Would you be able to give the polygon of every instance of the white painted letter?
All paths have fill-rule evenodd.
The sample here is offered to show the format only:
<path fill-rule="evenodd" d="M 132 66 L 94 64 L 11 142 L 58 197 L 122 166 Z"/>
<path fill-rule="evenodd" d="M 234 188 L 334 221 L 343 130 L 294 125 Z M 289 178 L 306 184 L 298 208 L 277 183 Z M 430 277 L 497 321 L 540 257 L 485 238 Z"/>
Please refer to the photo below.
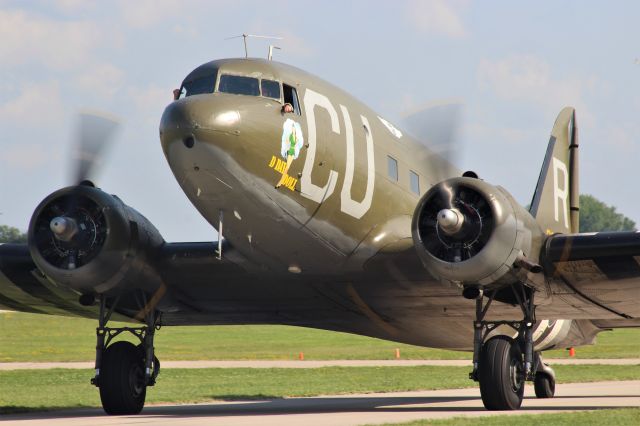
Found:
<path fill-rule="evenodd" d="M 312 90 L 308 89 L 305 91 L 304 102 L 308 127 L 308 136 L 307 140 L 308 146 L 304 167 L 300 180 L 301 188 L 301 195 L 319 203 L 330 196 L 333 192 L 337 183 L 338 173 L 330 169 L 328 182 L 322 187 L 316 185 L 312 183 L 311 178 L 312 170 L 314 166 L 317 140 L 315 115 L 314 108 L 317 106 L 325 109 L 329 114 L 331 123 L 332 131 L 339 134 L 340 130 L 337 112 L 327 97 Z"/>
<path fill-rule="evenodd" d="M 560 223 L 559 216 L 559 210 L 561 207 L 564 218 L 564 224 L 566 228 L 569 228 L 568 219 L 568 205 L 569 179 L 568 172 L 565 163 L 553 157 L 554 194 L 554 205 L 555 221 Z M 558 172 L 562 172 L 563 189 L 559 188 L 559 179 Z M 562 200 L 562 205 L 560 206 L 559 200 Z"/>
<path fill-rule="evenodd" d="M 354 141 L 352 124 L 346 107 L 340 105 L 345 124 L 346 142 L 346 165 L 345 178 L 341 193 L 341 211 L 354 217 L 359 219 L 369 210 L 372 201 L 375 179 L 374 156 L 373 141 L 368 120 L 363 116 L 360 117 L 365 128 L 365 132 L 367 151 L 367 184 L 364 199 L 360 202 L 354 201 L 351 197 L 351 192 L 355 168 Z"/>

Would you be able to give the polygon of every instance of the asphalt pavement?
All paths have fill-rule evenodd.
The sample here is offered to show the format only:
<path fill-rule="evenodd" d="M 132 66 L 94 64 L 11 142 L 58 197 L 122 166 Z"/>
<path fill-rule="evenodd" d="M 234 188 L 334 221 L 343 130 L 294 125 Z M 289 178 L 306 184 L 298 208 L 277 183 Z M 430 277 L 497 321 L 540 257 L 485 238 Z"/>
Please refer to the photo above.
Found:
<path fill-rule="evenodd" d="M 255 425 L 266 426 L 303 425 L 308 426 L 323 425 L 357 425 L 467 416 L 534 414 L 602 409 L 620 407 L 640 407 L 640 381 L 616 381 L 558 385 L 555 399 L 536 399 L 531 386 L 527 386 L 522 410 L 509 412 L 488 412 L 483 408 L 477 388 L 430 391 L 368 394 L 221 402 L 212 402 L 200 404 L 147 406 L 139 416 L 107 416 L 99 409 L 85 409 L 1 416 L 0 421 L 3 425 L 38 425 L 57 426 L 133 424 L 210 425 L 240 426 Z"/>

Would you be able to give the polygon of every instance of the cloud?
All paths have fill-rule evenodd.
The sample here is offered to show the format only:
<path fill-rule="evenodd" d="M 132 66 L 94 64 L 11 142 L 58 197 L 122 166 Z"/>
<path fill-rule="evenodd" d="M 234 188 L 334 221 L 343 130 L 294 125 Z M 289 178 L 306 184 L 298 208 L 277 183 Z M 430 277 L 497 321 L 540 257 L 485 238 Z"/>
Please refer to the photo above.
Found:
<path fill-rule="evenodd" d="M 411 0 L 407 5 L 406 13 L 409 20 L 413 27 L 419 31 L 454 38 L 462 38 L 467 35 L 467 31 L 463 23 L 460 13 L 463 9 L 466 9 L 467 3 L 459 1 L 431 0 L 429 1 L 419 0 Z"/>
<path fill-rule="evenodd" d="M 54 3 L 57 9 L 67 13 L 75 13 L 79 11 L 82 11 L 95 9 L 96 3 L 84 0 L 55 0 Z"/>
<path fill-rule="evenodd" d="M 4 67 L 27 64 L 40 64 L 56 70 L 66 70 L 75 68 L 86 63 L 93 49 L 100 39 L 100 33 L 95 24 L 87 21 L 57 21 L 41 17 L 18 10 L 0 10 L 0 62 Z"/>
<path fill-rule="evenodd" d="M 79 87 L 91 93 L 103 98 L 112 98 L 118 90 L 122 88 L 124 79 L 124 72 L 120 69 L 112 64 L 106 63 L 97 64 L 85 69 L 77 78 L 76 82 Z"/>
<path fill-rule="evenodd" d="M 529 132 L 516 128 L 505 126 L 491 126 L 481 123 L 475 122 L 477 123 L 471 123 L 465 126 L 465 134 L 473 135 L 473 139 L 487 141 L 498 141 L 499 144 L 507 143 L 508 144 L 519 144 L 527 140 L 529 136 Z"/>
<path fill-rule="evenodd" d="M 562 106 L 571 105 L 580 111 L 581 119 L 591 119 L 591 115 L 588 111 L 587 104 L 584 100 L 585 95 L 594 91 L 597 85 L 595 77 L 586 78 L 573 76 L 569 78 L 559 78 L 555 76 L 549 64 L 541 58 L 533 55 L 513 55 L 503 59 L 494 61 L 486 59 L 481 60 L 478 69 L 477 76 L 480 89 L 494 92 L 499 98 L 509 101 L 525 101 L 529 103 L 535 103 L 552 112 L 557 112 Z"/>
<path fill-rule="evenodd" d="M 7 166 L 25 172 L 33 170 L 47 164 L 51 159 L 50 153 L 44 145 L 31 143 L 19 143 L 10 146 L 4 149 L 2 160 Z"/>
<path fill-rule="evenodd" d="M 119 11 L 125 23 L 130 27 L 140 29 L 145 29 L 165 22 L 171 19 L 180 20 L 184 20 L 185 14 L 201 9 L 191 1 L 188 5 L 184 1 L 168 0 L 140 0 L 132 1 L 126 0 L 121 0 L 118 4 Z"/>
<path fill-rule="evenodd" d="M 284 51 L 289 54 L 294 54 L 302 56 L 310 56 L 313 52 L 313 50 L 306 40 L 288 30 L 281 30 L 278 35 L 284 38 L 281 40 L 274 40 L 269 43 L 274 45 L 281 46 Z M 276 57 L 277 53 L 274 53 L 274 58 Z"/>
<path fill-rule="evenodd" d="M 199 33 L 195 26 L 182 23 L 177 23 L 172 27 L 172 31 L 178 36 L 182 36 L 189 39 L 195 39 L 198 37 Z"/>
<path fill-rule="evenodd" d="M 130 87 L 127 92 L 134 107 L 136 112 L 136 116 L 142 117 L 145 124 L 155 126 L 159 123 L 160 117 L 164 109 L 172 100 L 172 88 L 168 87 L 160 87 L 155 85 L 144 88 L 134 87 Z"/>
<path fill-rule="evenodd" d="M 606 140 L 608 145 L 614 148 L 618 153 L 630 154 L 635 152 L 638 148 L 636 140 L 632 135 L 637 134 L 637 132 L 635 132 L 629 128 L 630 126 L 621 125 L 615 126 L 609 125 L 605 128 L 604 135 L 605 135 L 604 140 Z"/>
<path fill-rule="evenodd" d="M 29 121 L 40 126 L 54 124 L 58 123 L 64 115 L 64 107 L 61 99 L 59 85 L 57 81 L 50 81 L 36 84 L 28 84 L 22 87 L 18 95 L 0 106 L 0 122 L 14 123 L 19 122 Z"/>

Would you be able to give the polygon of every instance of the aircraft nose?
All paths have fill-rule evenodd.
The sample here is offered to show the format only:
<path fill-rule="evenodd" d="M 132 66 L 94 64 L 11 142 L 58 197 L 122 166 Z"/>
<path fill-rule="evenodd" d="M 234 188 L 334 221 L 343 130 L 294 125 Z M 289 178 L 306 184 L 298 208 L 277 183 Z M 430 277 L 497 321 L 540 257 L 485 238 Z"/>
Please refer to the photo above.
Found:
<path fill-rule="evenodd" d="M 161 136 L 167 134 L 181 131 L 191 131 L 195 128 L 200 127 L 193 113 L 193 108 L 190 103 L 182 100 L 174 102 L 167 106 L 162 116 L 160 124 L 160 132 Z"/>
<path fill-rule="evenodd" d="M 180 140 L 186 145 L 193 143 L 193 139 L 202 140 L 210 140 L 213 134 L 239 134 L 240 114 L 236 109 L 223 108 L 215 99 L 199 99 L 195 97 L 177 100 L 167 106 L 162 116 L 160 124 L 160 135 L 162 143 L 165 147 L 173 141 Z"/>

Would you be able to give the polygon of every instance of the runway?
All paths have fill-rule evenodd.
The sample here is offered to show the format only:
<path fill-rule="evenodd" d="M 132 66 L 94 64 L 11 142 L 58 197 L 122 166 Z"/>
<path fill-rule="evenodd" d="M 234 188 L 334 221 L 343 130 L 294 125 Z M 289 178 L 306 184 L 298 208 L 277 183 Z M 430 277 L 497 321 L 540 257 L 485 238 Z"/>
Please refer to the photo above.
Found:
<path fill-rule="evenodd" d="M 208 424 L 213 425 L 242 426 L 259 424 L 263 426 L 288 425 L 358 425 L 465 416 L 535 414 L 564 411 L 576 411 L 620 407 L 640 407 L 640 381 L 617 381 L 558 385 L 555 399 L 536 399 L 531 385 L 527 387 L 522 409 L 515 412 L 489 412 L 483 409 L 478 388 L 431 391 L 368 394 L 224 402 L 215 402 L 187 405 L 159 405 L 146 407 L 141 415 L 133 416 L 107 417 L 100 409 L 89 409 L 2 416 L 3 425 L 78 425 L 151 424 L 192 425 Z"/>

